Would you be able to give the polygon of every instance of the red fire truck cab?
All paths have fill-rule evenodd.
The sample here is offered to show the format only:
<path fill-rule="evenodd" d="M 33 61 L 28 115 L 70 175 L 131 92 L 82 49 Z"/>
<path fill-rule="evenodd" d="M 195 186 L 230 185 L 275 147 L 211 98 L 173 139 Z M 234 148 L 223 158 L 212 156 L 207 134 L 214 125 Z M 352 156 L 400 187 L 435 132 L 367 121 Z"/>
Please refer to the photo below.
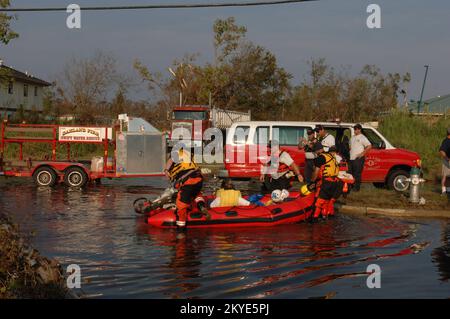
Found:
<path fill-rule="evenodd" d="M 299 139 L 308 137 L 306 133 L 308 128 L 314 129 L 319 123 L 331 134 L 335 136 L 336 140 L 341 140 L 345 135 L 348 139 L 354 134 L 353 123 L 343 123 L 289 122 L 252 122 L 234 123 L 227 133 L 224 159 L 225 163 L 225 170 L 219 172 L 219 177 L 244 178 L 260 177 L 261 166 L 268 161 L 268 157 L 257 152 L 268 141 L 277 140 L 282 150 L 288 151 L 303 172 L 305 164 L 305 152 L 298 148 Z M 420 157 L 417 153 L 407 150 L 394 147 L 380 132 L 370 125 L 363 125 L 363 134 L 368 138 L 372 145 L 372 149 L 367 153 L 362 178 L 363 182 L 370 182 L 377 186 L 383 186 L 400 191 L 405 191 L 409 186 L 407 180 L 411 168 L 421 165 Z"/>
<path fill-rule="evenodd" d="M 210 106 L 198 105 L 187 105 L 174 107 L 170 115 L 172 123 L 171 131 L 169 135 L 168 146 L 172 147 L 175 143 L 181 139 L 188 140 L 191 147 L 202 147 L 206 139 L 205 136 L 205 130 L 212 128 L 216 128 L 223 131 L 228 128 L 234 123 L 240 121 L 250 121 L 251 117 L 250 112 L 242 112 L 212 108 Z"/>

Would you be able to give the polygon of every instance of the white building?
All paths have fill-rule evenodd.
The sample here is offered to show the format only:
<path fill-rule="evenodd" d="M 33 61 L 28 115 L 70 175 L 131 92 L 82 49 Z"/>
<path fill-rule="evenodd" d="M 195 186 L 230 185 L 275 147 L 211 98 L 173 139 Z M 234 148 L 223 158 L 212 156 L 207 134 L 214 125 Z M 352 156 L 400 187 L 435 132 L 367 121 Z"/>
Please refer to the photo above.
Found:
<path fill-rule="evenodd" d="M 25 112 L 34 110 L 39 112 L 43 112 L 43 105 L 44 89 L 52 84 L 33 76 L 27 72 L 24 73 L 7 66 L 0 59 L 0 75 L 2 78 L 0 84 L 0 118 L 9 118 L 22 106 Z"/>

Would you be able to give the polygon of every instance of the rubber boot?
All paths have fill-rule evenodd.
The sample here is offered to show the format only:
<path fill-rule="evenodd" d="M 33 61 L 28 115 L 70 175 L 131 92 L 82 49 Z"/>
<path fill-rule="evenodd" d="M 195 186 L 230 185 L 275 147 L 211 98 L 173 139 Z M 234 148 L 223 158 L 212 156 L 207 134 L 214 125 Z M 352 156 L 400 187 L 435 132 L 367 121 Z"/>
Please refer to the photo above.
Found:
<path fill-rule="evenodd" d="M 324 213 L 325 205 L 327 201 L 324 200 L 320 198 L 319 197 L 316 201 L 315 205 L 315 209 L 313 217 L 314 220 L 317 220 L 320 216 L 320 215 Z"/>
<path fill-rule="evenodd" d="M 322 212 L 322 219 L 326 220 L 328 217 L 330 212 L 329 211 L 329 205 L 330 201 L 329 200 L 325 200 L 327 201 L 324 201 Z"/>
<path fill-rule="evenodd" d="M 336 199 L 331 199 L 328 204 L 327 214 L 328 212 L 328 217 L 334 217 L 335 215 L 335 210 L 334 206 L 336 201 Z"/>
<path fill-rule="evenodd" d="M 186 229 L 187 207 L 176 211 L 176 215 L 177 217 L 176 221 L 177 231 L 185 231 Z"/>

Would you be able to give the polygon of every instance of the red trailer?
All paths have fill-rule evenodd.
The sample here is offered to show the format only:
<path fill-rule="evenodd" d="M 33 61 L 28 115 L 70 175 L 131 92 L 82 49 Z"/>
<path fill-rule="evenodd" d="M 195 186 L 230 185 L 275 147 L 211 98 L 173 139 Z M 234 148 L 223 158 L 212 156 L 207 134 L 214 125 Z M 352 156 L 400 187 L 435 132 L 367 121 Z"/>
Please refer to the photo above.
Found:
<path fill-rule="evenodd" d="M 94 181 L 104 178 L 142 177 L 163 176 L 163 169 L 166 157 L 166 149 L 164 135 L 147 123 L 153 130 L 149 132 L 142 124 L 139 131 L 131 132 L 126 129 L 130 126 L 117 124 L 112 127 L 22 124 L 10 124 L 5 120 L 1 127 L 0 154 L 0 176 L 32 177 L 38 186 L 52 186 L 60 182 L 72 187 L 81 187 L 90 181 Z M 79 161 L 72 158 L 71 153 L 71 145 L 80 143 L 95 144 L 102 148 L 103 157 L 95 156 L 91 160 Z M 51 154 L 47 154 L 41 159 L 24 156 L 24 145 L 28 143 L 42 143 L 51 145 Z M 9 144 L 18 144 L 18 153 L 8 159 L 7 153 Z M 57 147 L 61 145 L 65 145 L 67 152 L 65 159 L 57 159 Z M 139 119 L 141 123 L 146 121 Z"/>

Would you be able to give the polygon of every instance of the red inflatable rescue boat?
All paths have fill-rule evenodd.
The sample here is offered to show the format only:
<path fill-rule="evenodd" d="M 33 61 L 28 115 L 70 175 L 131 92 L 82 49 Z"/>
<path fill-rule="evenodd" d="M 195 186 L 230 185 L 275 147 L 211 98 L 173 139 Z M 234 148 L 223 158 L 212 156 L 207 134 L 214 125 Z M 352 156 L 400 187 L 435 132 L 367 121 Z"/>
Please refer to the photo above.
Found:
<path fill-rule="evenodd" d="M 284 224 L 291 224 L 300 222 L 309 218 L 313 212 L 314 194 L 303 197 L 296 193 L 291 193 L 290 197 L 283 202 L 278 204 L 273 204 L 266 206 L 256 206 L 258 205 L 214 208 L 208 208 L 211 218 L 207 220 L 201 212 L 196 209 L 189 213 L 186 226 L 189 228 L 212 228 L 235 227 L 249 227 L 274 226 Z M 149 225 L 160 228 L 176 228 L 176 217 L 174 207 L 170 208 L 159 208 L 151 212 L 146 220 Z M 260 200 L 264 203 L 270 200 L 270 194 Z M 206 198 L 210 200 L 214 198 Z"/>

